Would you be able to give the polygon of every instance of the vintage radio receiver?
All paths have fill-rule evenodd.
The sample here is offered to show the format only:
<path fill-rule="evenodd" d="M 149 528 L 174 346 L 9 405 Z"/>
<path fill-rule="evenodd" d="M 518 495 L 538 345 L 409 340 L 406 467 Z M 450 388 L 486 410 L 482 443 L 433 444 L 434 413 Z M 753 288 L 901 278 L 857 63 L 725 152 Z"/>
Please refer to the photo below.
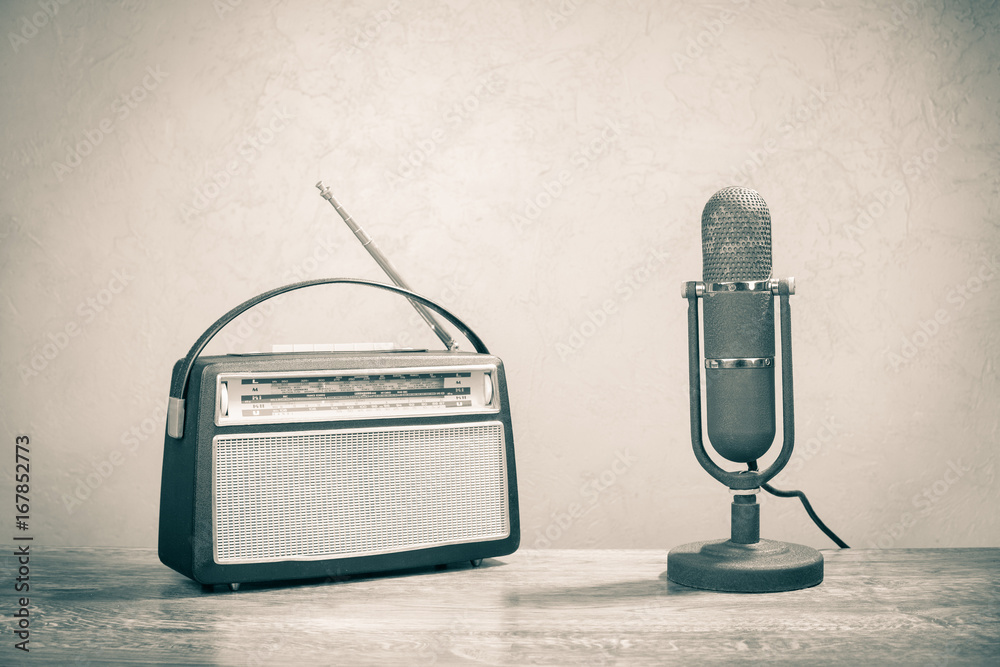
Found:
<path fill-rule="evenodd" d="M 159 526 L 159 557 L 164 564 L 205 585 L 329 577 L 483 559 L 513 553 L 519 544 L 519 520 L 512 429 L 503 365 L 461 321 L 430 300 L 396 286 L 351 279 L 322 279 L 280 287 L 241 304 L 215 323 L 174 368 L 164 453 Z M 198 356 L 209 340 L 231 320 L 261 301 L 294 289 L 328 283 L 358 283 L 402 294 L 442 315 L 470 340 L 477 352 L 369 351 Z"/>

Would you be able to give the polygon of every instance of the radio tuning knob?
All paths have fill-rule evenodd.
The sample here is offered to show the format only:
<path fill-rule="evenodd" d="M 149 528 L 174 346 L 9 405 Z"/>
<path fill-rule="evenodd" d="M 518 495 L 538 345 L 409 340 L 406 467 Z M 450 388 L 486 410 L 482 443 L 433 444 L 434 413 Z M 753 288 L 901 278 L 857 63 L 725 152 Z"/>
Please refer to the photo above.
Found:
<path fill-rule="evenodd" d="M 222 381 L 219 386 L 220 414 L 222 417 L 228 416 L 229 401 L 228 390 L 228 382 Z"/>
<path fill-rule="evenodd" d="M 492 376 L 490 373 L 484 373 L 484 406 L 492 406 L 494 390 Z"/>

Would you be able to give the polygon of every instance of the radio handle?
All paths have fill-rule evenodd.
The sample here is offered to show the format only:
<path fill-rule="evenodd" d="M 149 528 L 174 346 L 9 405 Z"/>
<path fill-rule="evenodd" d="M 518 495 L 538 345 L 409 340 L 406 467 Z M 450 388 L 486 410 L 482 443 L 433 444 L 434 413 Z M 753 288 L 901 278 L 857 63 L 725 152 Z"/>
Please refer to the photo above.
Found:
<path fill-rule="evenodd" d="M 419 294 L 397 286 L 362 279 L 344 278 L 328 278 L 303 281 L 282 286 L 260 294 L 238 305 L 213 323 L 196 341 L 182 362 L 176 366 L 172 375 L 167 414 L 167 435 L 178 440 L 183 436 L 184 428 L 186 391 L 191 370 L 197 357 L 212 338 L 234 319 L 251 308 L 275 296 L 295 290 L 318 285 L 343 283 L 363 285 L 396 293 L 433 310 L 442 316 L 458 329 L 480 354 L 489 354 L 488 350 L 479 337 L 465 324 L 442 306 Z"/>

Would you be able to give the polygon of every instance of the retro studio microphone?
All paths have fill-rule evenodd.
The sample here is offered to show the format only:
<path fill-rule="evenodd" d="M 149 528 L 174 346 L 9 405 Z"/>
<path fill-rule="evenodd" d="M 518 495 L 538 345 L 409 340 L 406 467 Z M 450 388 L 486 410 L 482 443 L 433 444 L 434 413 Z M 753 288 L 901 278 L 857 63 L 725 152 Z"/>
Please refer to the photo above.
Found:
<path fill-rule="evenodd" d="M 736 592 L 771 592 L 800 589 L 819 584 L 823 577 L 823 560 L 819 552 L 806 546 L 759 539 L 760 518 L 756 495 L 789 461 L 794 443 L 791 342 L 789 296 L 794 293 L 794 280 L 771 278 L 771 222 L 767 205 L 758 193 L 748 188 L 727 187 L 714 194 L 707 203 L 702 214 L 703 280 L 683 283 L 682 295 L 688 302 L 689 371 L 692 444 L 697 461 L 709 474 L 732 490 L 731 539 L 685 544 L 669 551 L 667 577 L 673 582 L 697 588 Z M 775 437 L 775 356 L 774 295 L 780 299 L 780 314 L 783 445 L 775 461 L 764 471 L 757 470 L 757 459 L 769 450 Z M 748 470 L 733 472 L 722 469 L 707 455 L 702 440 L 701 385 L 701 358 L 698 310 L 699 298 L 703 303 L 707 428 L 710 442 L 721 457 L 733 462 L 747 464 Z"/>

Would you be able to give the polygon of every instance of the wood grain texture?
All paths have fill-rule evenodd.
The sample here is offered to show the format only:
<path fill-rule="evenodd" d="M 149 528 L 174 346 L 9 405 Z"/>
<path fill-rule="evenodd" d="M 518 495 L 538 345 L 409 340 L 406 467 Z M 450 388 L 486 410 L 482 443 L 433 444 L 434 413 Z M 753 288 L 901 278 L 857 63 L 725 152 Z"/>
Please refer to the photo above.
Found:
<path fill-rule="evenodd" d="M 666 552 L 655 550 L 566 550 L 522 551 L 501 559 L 487 559 L 480 568 L 463 565 L 367 577 L 289 585 L 247 585 L 234 594 L 220 587 L 210 592 L 161 565 L 152 549 L 49 548 L 32 550 L 30 655 L 13 649 L 9 608 L 2 609 L 8 626 L 0 652 L 0 663 L 7 665 L 203 664 L 207 665 L 576 664 L 617 665 L 726 663 L 963 665 L 1000 664 L 1000 549 L 854 550 L 826 551 L 826 579 L 819 587 L 793 592 L 751 595 L 705 592 L 679 586 L 665 580 Z"/>

